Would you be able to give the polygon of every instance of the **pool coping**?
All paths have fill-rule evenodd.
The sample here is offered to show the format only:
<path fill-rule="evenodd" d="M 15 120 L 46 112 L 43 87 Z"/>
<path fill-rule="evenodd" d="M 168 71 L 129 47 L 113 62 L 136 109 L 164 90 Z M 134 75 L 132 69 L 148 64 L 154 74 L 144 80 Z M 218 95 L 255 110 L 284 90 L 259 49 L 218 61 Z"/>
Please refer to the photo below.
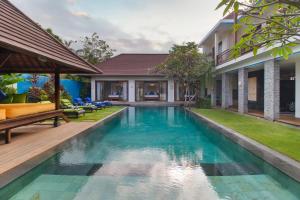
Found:
<path fill-rule="evenodd" d="M 209 126 L 217 130 L 224 135 L 233 141 L 246 149 L 273 166 L 297 181 L 300 182 L 300 163 L 262 144 L 233 130 L 214 121 L 204 116 L 189 109 L 185 108 L 185 110 L 189 112 L 203 121 L 207 122 Z"/>
<path fill-rule="evenodd" d="M 120 110 L 113 113 L 93 123 L 87 128 L 83 131 L 58 143 L 58 144 L 42 152 L 35 156 L 16 166 L 6 171 L 0 175 L 1 179 L 0 180 L 0 189 L 4 187 L 15 180 L 21 176 L 22 176 L 32 169 L 60 151 L 61 149 L 62 148 L 66 146 L 68 142 L 69 142 L 75 138 L 84 135 L 89 132 L 94 130 L 105 123 L 121 113 L 127 109 L 129 107 L 125 107 Z M 80 122 L 75 122 L 78 123 L 82 123 Z"/>

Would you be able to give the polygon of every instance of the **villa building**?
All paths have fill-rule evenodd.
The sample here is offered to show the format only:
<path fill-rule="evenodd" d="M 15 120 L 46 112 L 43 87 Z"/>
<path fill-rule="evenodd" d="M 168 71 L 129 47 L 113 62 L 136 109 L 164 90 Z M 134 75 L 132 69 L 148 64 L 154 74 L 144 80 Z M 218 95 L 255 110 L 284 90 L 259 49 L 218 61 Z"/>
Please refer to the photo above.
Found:
<path fill-rule="evenodd" d="M 168 54 L 121 54 L 110 59 L 98 65 L 98 68 L 102 70 L 103 74 L 92 76 L 91 83 L 91 96 L 94 101 L 101 101 L 106 100 L 122 102 L 142 102 L 146 101 L 165 102 L 183 101 L 185 95 L 181 85 L 176 83 L 176 81 L 167 78 L 161 74 L 155 73 L 155 67 L 163 62 L 167 58 Z"/>
<path fill-rule="evenodd" d="M 242 29 L 235 33 L 233 31 L 234 19 L 234 15 L 229 15 L 217 23 L 203 39 L 200 43 L 203 52 L 212 57 L 215 62 L 215 69 L 216 75 L 215 80 L 210 89 L 212 104 L 214 106 L 220 106 L 223 108 L 230 108 L 237 109 L 241 113 L 261 113 L 267 119 L 272 120 L 276 120 L 281 117 L 288 116 L 295 118 L 300 118 L 300 46 L 295 47 L 293 50 L 294 53 L 286 60 L 280 57 L 275 58 L 270 54 L 270 49 L 264 48 L 259 49 L 255 57 L 252 51 L 246 51 L 242 52 L 241 56 L 237 58 L 230 58 L 231 48 L 243 35 Z"/>

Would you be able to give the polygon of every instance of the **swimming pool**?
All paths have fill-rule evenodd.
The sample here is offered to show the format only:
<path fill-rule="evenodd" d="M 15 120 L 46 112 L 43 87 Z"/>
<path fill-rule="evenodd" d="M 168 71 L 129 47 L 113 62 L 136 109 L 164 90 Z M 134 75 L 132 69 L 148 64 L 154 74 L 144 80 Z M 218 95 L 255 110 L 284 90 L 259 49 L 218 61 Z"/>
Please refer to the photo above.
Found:
<path fill-rule="evenodd" d="M 0 199 L 29 200 L 56 200 L 61 199 L 65 200 L 74 199 L 78 200 L 119 199 L 142 200 L 163 199 L 194 199 L 213 200 L 217 199 L 254 200 L 268 199 L 293 200 L 300 199 L 300 184 L 236 144 L 232 142 L 181 108 L 173 107 L 130 107 L 113 119 L 82 137 L 77 137 L 70 142 L 58 153 L 20 178 L 0 190 Z"/>

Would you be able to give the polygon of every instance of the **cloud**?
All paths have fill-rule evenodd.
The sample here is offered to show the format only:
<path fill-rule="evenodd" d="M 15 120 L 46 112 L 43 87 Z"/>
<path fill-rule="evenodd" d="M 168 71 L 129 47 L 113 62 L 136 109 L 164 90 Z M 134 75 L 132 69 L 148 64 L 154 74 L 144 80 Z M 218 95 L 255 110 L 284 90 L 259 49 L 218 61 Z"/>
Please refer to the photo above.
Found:
<path fill-rule="evenodd" d="M 219 18 L 217 13 L 213 12 L 216 5 L 219 0 L 212 0 L 208 1 L 200 0 L 121 0 L 114 0 L 112 1 L 104 0 L 11 0 L 15 5 L 44 27 L 46 28 L 51 27 L 55 33 L 68 40 L 78 40 L 82 37 L 90 35 L 95 32 L 104 40 L 120 53 L 126 52 L 143 53 L 153 53 L 168 52 L 173 43 L 180 43 L 188 41 L 200 41 Z"/>
<path fill-rule="evenodd" d="M 99 17 L 92 16 L 84 11 L 74 11 L 70 5 L 76 3 L 76 0 L 53 1 L 43 0 L 12 0 L 15 5 L 27 14 L 33 19 L 45 28 L 52 28 L 55 33 L 67 40 L 80 40 L 83 36 L 88 36 L 95 32 L 98 33 L 102 40 L 106 40 L 111 47 L 117 50 L 117 53 L 133 52 L 138 53 L 152 53 L 167 52 L 173 41 L 153 41 L 143 36 L 139 35 L 138 36 L 127 33 L 118 26 L 113 24 L 109 20 Z"/>
<path fill-rule="evenodd" d="M 81 11 L 74 11 L 76 12 L 72 12 L 72 15 L 79 17 L 83 17 L 90 18 L 89 14 L 87 12 Z"/>

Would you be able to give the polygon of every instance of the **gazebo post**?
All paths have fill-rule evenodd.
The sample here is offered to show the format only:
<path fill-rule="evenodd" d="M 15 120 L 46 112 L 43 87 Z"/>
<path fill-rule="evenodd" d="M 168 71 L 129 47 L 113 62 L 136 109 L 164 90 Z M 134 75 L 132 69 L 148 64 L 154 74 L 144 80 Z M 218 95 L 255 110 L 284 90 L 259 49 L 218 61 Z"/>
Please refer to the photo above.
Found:
<path fill-rule="evenodd" d="M 54 96 L 55 98 L 54 97 L 55 105 L 55 109 L 58 110 L 60 109 L 60 73 L 59 69 L 56 69 L 55 71 L 54 78 L 54 82 L 55 92 Z M 54 127 L 55 127 L 59 126 L 59 117 L 55 117 L 54 122 Z"/>

